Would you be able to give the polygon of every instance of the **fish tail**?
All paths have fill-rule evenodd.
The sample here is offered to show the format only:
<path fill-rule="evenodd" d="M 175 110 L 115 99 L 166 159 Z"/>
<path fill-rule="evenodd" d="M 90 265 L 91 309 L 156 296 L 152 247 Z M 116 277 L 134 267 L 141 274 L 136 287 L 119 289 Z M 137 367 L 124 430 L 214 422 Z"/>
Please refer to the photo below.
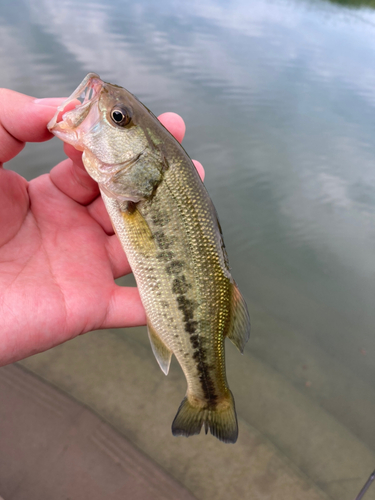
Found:
<path fill-rule="evenodd" d="M 192 405 L 187 396 L 183 399 L 172 425 L 172 432 L 174 436 L 189 436 L 199 434 L 204 424 L 206 434 L 210 430 L 211 434 L 220 440 L 226 443 L 236 443 L 238 435 L 238 426 L 236 412 L 234 403 L 234 399 L 230 390 L 228 398 L 212 407 L 204 407 Z"/>

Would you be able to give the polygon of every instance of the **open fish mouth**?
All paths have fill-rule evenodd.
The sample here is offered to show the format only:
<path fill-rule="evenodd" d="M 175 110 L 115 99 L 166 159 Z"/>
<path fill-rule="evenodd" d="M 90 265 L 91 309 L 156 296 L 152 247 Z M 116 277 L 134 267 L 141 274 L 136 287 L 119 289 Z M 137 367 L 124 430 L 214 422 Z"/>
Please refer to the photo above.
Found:
<path fill-rule="evenodd" d="M 100 120 L 100 115 L 98 103 L 104 83 L 96 73 L 89 73 L 73 93 L 58 107 L 54 116 L 47 126 L 48 130 L 65 142 L 71 144 L 78 149 L 82 150 L 82 139 L 83 135 L 97 125 Z M 70 104 L 75 101 L 78 101 L 73 109 Z"/>

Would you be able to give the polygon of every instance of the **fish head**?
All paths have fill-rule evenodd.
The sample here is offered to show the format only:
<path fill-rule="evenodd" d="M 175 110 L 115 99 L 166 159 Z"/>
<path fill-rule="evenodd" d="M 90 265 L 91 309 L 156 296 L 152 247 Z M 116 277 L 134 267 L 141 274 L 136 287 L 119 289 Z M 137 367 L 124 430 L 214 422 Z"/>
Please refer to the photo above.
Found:
<path fill-rule="evenodd" d="M 144 131 L 144 122 L 150 119 L 150 111 L 139 102 L 137 98 L 124 88 L 102 81 L 98 75 L 90 72 L 72 94 L 57 110 L 55 115 L 48 125 L 50 131 L 65 142 L 84 152 L 83 161 L 88 172 L 99 184 L 105 184 L 110 176 L 112 176 L 135 162 L 149 146 L 149 141 Z M 76 107 L 65 112 L 66 108 L 70 108 L 72 102 L 78 101 Z"/>

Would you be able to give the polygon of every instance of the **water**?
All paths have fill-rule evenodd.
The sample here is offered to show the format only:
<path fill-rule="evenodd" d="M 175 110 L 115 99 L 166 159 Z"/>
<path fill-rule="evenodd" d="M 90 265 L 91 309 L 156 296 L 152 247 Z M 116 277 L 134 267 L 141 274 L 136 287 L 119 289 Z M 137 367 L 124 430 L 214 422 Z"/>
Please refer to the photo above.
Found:
<path fill-rule="evenodd" d="M 188 124 L 184 145 L 191 157 L 199 159 L 207 169 L 206 185 L 218 210 L 234 276 L 249 304 L 254 330 L 245 355 L 243 373 L 248 375 L 257 361 L 271 371 L 286 390 L 282 403 L 288 418 L 264 412 L 278 396 L 265 390 L 254 396 L 261 399 L 265 406 L 250 404 L 252 391 L 266 379 L 241 381 L 239 372 L 229 363 L 228 371 L 241 418 L 264 435 L 332 498 L 352 498 L 375 465 L 369 462 L 362 481 L 358 471 L 350 475 L 350 462 L 333 472 L 322 457 L 334 449 L 344 430 L 375 456 L 375 432 L 373 422 L 375 406 L 375 306 L 375 168 L 375 19 L 374 2 L 302 0 L 234 0 L 230 2 L 204 0 L 181 3 L 172 0 L 131 2 L 115 0 L 90 2 L 14 0 L 0 3 L 0 85 L 38 97 L 69 95 L 89 70 L 97 72 L 105 80 L 125 86 L 157 114 L 170 109 L 181 114 Z M 30 145 L 8 165 L 29 179 L 48 170 L 64 156 L 56 139 L 44 145 Z M 333 420 L 332 432 L 315 416 L 316 430 L 308 426 L 309 405 Z M 355 482 L 336 490 L 332 483 L 351 479 Z M 301 395 L 305 414 L 290 394 Z M 326 435 L 326 442 L 316 447 L 316 437 Z M 236 364 L 237 354 L 230 354 L 230 361 Z M 338 460 L 332 451 L 331 461 Z"/>

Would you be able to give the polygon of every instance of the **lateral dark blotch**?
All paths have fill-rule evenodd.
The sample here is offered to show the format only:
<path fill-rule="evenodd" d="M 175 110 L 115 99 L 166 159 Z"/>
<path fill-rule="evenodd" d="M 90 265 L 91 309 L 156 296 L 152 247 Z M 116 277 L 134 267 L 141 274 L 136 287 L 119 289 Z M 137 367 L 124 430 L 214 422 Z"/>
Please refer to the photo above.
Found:
<path fill-rule="evenodd" d="M 156 213 L 151 216 L 151 220 L 152 222 L 155 226 L 164 227 L 169 221 L 170 220 L 167 215 L 164 215 L 158 212 L 159 213 Z"/>
<path fill-rule="evenodd" d="M 187 283 L 185 275 L 181 275 L 183 276 L 176 277 L 173 282 L 172 288 L 172 292 L 177 295 L 181 295 L 187 293 L 187 292 L 191 286 L 189 283 Z"/>
<path fill-rule="evenodd" d="M 203 348 L 198 348 L 199 343 L 194 340 L 192 344 L 195 349 L 192 358 L 197 362 L 196 366 L 199 373 L 199 378 L 205 397 L 209 402 L 210 404 L 215 405 L 218 397 L 215 393 L 215 385 L 211 377 L 210 372 L 211 366 L 207 362 L 206 350 Z M 193 337 L 199 337 L 197 336 L 191 336 L 190 339 L 191 341 Z M 195 343 L 198 347 L 194 347 Z"/>
<path fill-rule="evenodd" d="M 183 262 L 182 261 L 174 260 L 176 261 L 172 261 L 166 268 L 166 272 L 171 275 L 175 275 L 180 273 L 182 270 L 184 266 Z"/>
<path fill-rule="evenodd" d="M 183 313 L 184 317 L 184 322 L 187 323 L 188 321 L 193 319 L 194 315 L 194 302 L 188 299 L 183 295 L 181 295 L 177 297 L 178 307 Z"/>
<path fill-rule="evenodd" d="M 173 259 L 174 253 L 170 251 L 162 251 L 157 255 L 157 259 L 162 260 L 166 262 L 168 262 Z"/>
<path fill-rule="evenodd" d="M 189 321 L 185 322 L 185 331 L 189 333 L 190 334 L 192 334 L 196 332 L 198 326 L 198 322 L 196 321 Z M 193 337 L 192 335 L 191 339 Z"/>
<path fill-rule="evenodd" d="M 197 321 L 193 321 L 196 304 L 191 300 L 187 298 L 185 294 L 181 294 L 176 297 L 178 307 L 182 312 L 184 317 L 185 329 L 190 335 L 190 342 L 194 351 L 192 356 L 196 363 L 197 369 L 199 373 L 199 378 L 205 398 L 209 403 L 209 405 L 215 406 L 218 397 L 215 393 L 215 385 L 211 377 L 210 372 L 211 367 L 207 361 L 206 349 L 200 345 L 199 335 L 195 333 L 199 325 Z"/>
<path fill-rule="evenodd" d="M 156 231 L 154 234 L 154 237 L 158 245 L 162 250 L 166 250 L 167 249 L 171 246 L 173 242 L 172 238 L 168 237 L 164 232 L 160 231 Z"/>
<path fill-rule="evenodd" d="M 177 299 L 178 304 L 182 307 L 192 307 L 193 305 L 193 301 L 189 299 L 187 299 L 185 295 L 178 295 L 176 301 Z"/>

